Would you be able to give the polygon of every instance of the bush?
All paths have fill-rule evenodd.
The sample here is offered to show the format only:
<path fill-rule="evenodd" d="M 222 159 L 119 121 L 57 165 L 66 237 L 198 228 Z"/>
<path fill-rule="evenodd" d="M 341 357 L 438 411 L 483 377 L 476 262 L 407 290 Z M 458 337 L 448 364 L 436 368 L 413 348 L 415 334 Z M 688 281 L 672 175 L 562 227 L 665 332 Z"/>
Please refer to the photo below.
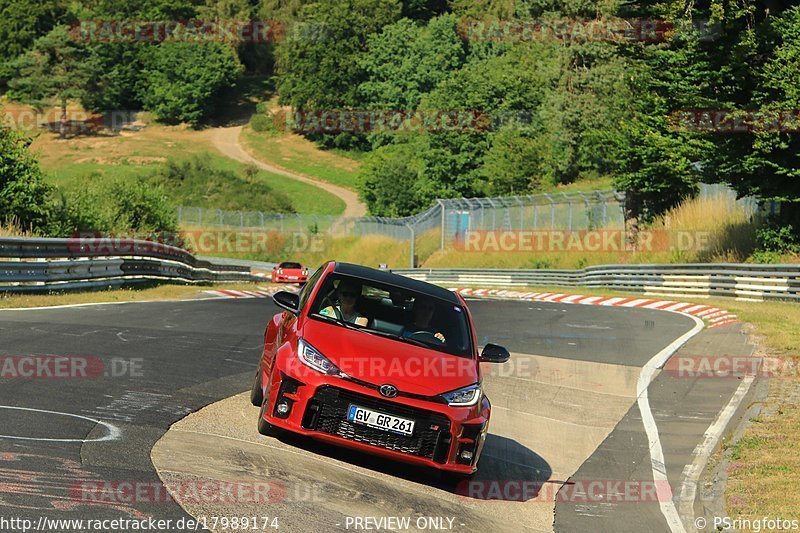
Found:
<path fill-rule="evenodd" d="M 800 249 L 800 242 L 798 242 L 796 229 L 790 225 L 783 225 L 773 218 L 768 220 L 766 224 L 757 230 L 756 236 L 758 251 L 765 252 L 771 252 L 780 254 L 797 253 Z"/>
<path fill-rule="evenodd" d="M 169 202 L 162 188 L 156 187 L 142 180 L 116 182 L 111 188 L 111 195 L 117 201 L 113 218 L 113 223 L 116 228 L 124 228 L 138 232 L 172 232 L 177 230 L 177 219 L 174 207 Z"/>
<path fill-rule="evenodd" d="M 253 131 L 260 133 L 267 132 L 274 132 L 275 128 L 273 122 L 270 118 L 265 115 L 261 114 L 256 114 L 252 116 L 249 124 Z"/>
<path fill-rule="evenodd" d="M 208 154 L 202 154 L 181 162 L 170 161 L 146 179 L 148 183 L 162 187 L 173 205 L 183 205 L 230 210 L 255 210 L 280 213 L 294 213 L 295 211 L 290 199 L 285 193 L 275 190 L 258 178 L 258 170 L 246 167 L 242 175 L 226 169 L 217 167 Z"/>
<path fill-rule="evenodd" d="M 24 139 L 20 134 L 0 126 L 0 225 L 13 219 L 24 230 L 45 233 L 50 233 L 54 206 L 50 197 L 52 189 L 44 180 L 42 172 L 36 160 L 27 149 L 31 141 Z"/>
<path fill-rule="evenodd" d="M 54 236 L 67 237 L 76 232 L 99 232 L 103 233 L 113 231 L 113 214 L 103 201 L 103 191 L 90 188 L 84 188 L 75 191 L 61 192 L 53 218 L 56 225 L 52 232 Z M 92 181 L 95 175 L 90 175 L 86 181 Z"/>
<path fill-rule="evenodd" d="M 241 64 L 229 47 L 218 43 L 166 43 L 153 48 L 149 54 L 138 86 L 142 101 L 146 110 L 154 112 L 159 120 L 169 123 L 185 122 L 196 126 L 212 114 L 223 90 L 232 87 L 241 70 Z"/>

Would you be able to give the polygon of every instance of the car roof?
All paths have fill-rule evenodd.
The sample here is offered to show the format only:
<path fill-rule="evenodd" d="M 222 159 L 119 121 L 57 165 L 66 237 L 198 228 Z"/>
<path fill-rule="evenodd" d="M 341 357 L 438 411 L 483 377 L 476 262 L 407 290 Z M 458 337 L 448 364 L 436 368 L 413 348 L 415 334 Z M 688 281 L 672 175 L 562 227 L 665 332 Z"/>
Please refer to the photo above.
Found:
<path fill-rule="evenodd" d="M 444 288 L 432 284 L 396 274 L 386 270 L 380 270 L 356 264 L 336 262 L 333 271 L 335 273 L 361 278 L 366 280 L 370 280 L 423 294 L 457 304 L 461 303 L 455 293 Z"/>

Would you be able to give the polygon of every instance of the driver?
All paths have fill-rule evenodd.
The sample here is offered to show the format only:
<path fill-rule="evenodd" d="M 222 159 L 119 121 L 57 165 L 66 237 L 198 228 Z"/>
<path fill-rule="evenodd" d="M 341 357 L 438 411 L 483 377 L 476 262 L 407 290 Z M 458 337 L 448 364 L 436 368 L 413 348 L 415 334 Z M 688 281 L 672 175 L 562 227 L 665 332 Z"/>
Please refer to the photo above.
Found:
<path fill-rule="evenodd" d="M 429 299 L 419 297 L 415 299 L 413 306 L 413 317 L 411 323 L 405 326 L 403 333 L 403 337 L 411 337 L 416 333 L 421 331 L 429 333 L 442 342 L 446 342 L 444 334 L 431 324 L 435 310 L 435 303 Z"/>
<path fill-rule="evenodd" d="M 349 323 L 364 327 L 368 326 L 368 318 L 360 314 L 356 308 L 357 303 L 362 291 L 361 285 L 354 281 L 342 279 L 339 283 L 335 291 L 335 295 L 338 301 L 338 305 L 329 306 L 319 311 L 319 314 L 325 316 L 331 316 Z"/>

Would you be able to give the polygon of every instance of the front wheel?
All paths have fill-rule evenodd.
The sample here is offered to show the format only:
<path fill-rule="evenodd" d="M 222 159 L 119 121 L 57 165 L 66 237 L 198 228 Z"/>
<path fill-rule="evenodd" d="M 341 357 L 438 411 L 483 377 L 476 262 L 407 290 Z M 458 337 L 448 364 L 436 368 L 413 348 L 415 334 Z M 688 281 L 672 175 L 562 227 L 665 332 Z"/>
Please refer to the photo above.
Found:
<path fill-rule="evenodd" d="M 258 427 L 258 431 L 261 435 L 270 436 L 274 436 L 276 432 L 275 427 L 264 419 L 264 415 L 269 401 L 265 399 L 262 404 L 259 414 Z"/>
<path fill-rule="evenodd" d="M 261 406 L 264 402 L 261 377 L 262 373 L 259 364 L 259 367 L 256 373 L 253 386 L 251 390 L 250 398 L 252 405 L 257 406 Z"/>

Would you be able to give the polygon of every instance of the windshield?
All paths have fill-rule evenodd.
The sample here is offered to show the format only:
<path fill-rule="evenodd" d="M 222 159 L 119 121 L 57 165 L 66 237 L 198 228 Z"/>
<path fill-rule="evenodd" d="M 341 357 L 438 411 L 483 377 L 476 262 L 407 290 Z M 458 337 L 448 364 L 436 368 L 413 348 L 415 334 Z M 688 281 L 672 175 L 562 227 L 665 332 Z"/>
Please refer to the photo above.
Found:
<path fill-rule="evenodd" d="M 279 265 L 279 268 L 286 269 L 301 269 L 302 267 L 303 266 L 299 263 L 293 262 L 284 262 Z"/>
<path fill-rule="evenodd" d="M 333 274 L 327 278 L 310 309 L 310 317 L 326 320 L 344 327 L 357 328 L 368 333 L 377 334 L 396 341 L 421 346 L 457 356 L 471 357 L 471 338 L 465 310 L 460 306 L 435 297 L 401 288 L 355 277 Z"/>

